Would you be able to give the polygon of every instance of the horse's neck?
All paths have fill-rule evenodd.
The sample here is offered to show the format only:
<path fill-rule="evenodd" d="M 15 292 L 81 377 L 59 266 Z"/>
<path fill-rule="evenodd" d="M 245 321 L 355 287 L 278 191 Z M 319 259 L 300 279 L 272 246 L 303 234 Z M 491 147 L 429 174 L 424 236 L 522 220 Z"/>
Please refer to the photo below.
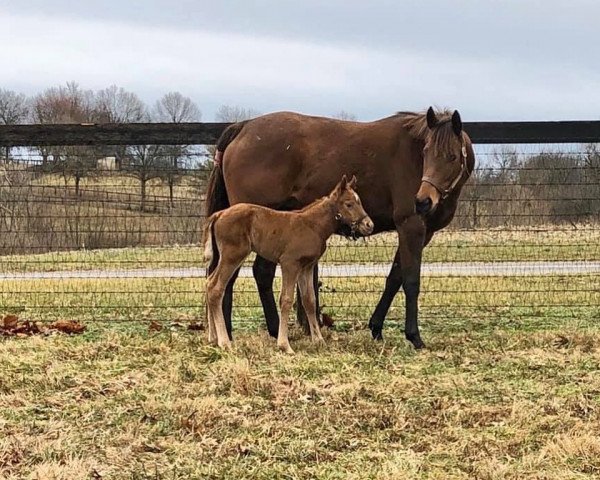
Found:
<path fill-rule="evenodd" d="M 303 217 L 310 222 L 323 236 L 325 240 L 335 232 L 337 225 L 337 221 L 335 218 L 335 203 L 328 197 L 320 200 L 311 205 L 302 212 Z"/>

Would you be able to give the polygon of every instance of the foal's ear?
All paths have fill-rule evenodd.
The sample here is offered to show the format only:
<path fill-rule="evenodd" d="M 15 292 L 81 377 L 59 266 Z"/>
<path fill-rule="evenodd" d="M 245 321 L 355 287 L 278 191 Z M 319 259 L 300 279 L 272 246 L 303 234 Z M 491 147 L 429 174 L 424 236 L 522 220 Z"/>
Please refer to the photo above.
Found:
<path fill-rule="evenodd" d="M 357 179 L 355 175 L 353 175 L 351 180 L 348 183 L 348 187 L 352 189 L 355 189 L 357 183 Z"/>
<path fill-rule="evenodd" d="M 342 178 L 335 187 L 332 192 L 332 195 L 338 196 L 342 194 L 342 193 L 345 189 L 347 184 L 347 180 L 346 175 L 343 175 Z"/>
<path fill-rule="evenodd" d="M 430 106 L 426 113 L 427 124 L 429 128 L 430 129 L 434 128 L 438 123 L 438 120 L 435 113 L 434 109 Z"/>
<path fill-rule="evenodd" d="M 451 119 L 452 126 L 454 133 L 459 137 L 462 131 L 462 121 L 459 113 L 458 110 L 455 110 L 452 116 L 452 121 Z"/>

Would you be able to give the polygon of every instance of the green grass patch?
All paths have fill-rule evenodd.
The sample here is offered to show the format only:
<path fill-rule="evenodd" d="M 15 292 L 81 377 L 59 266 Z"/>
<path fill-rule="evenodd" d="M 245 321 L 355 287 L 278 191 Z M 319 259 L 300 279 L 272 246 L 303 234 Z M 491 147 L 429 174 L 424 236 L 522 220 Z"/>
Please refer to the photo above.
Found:
<path fill-rule="evenodd" d="M 0 381 L 0 477 L 8 479 L 40 478 L 183 479 L 193 478 L 394 479 L 447 479 L 596 478 L 600 472 L 600 443 L 598 436 L 600 389 L 600 331 L 595 319 L 548 319 L 543 328 L 513 329 L 465 318 L 427 330 L 428 349 L 416 353 L 396 330 L 389 328 L 386 343 L 372 343 L 366 331 L 325 332 L 326 344 L 318 348 L 293 328 L 291 342 L 298 354 L 289 356 L 277 352 L 273 341 L 261 333 L 238 333 L 233 352 L 223 352 L 207 345 L 204 334 L 174 328 L 151 334 L 144 323 L 90 324 L 87 333 L 76 337 L 54 336 L 0 339 L 0 361 L 4 369 Z"/>
<path fill-rule="evenodd" d="M 424 251 L 424 262 L 489 262 L 514 261 L 600 261 L 600 230 L 585 230 L 533 232 L 529 231 L 440 232 Z M 21 255 L 5 256 L 0 259 L 0 272 L 58 271 L 100 269 L 180 268 L 204 266 L 203 249 L 200 245 L 126 248 L 54 252 L 36 255 Z M 325 263 L 391 263 L 395 254 L 397 242 L 395 234 L 387 233 L 365 240 L 351 241 L 334 236 L 321 262 Z M 248 265 L 254 257 L 249 257 Z"/>

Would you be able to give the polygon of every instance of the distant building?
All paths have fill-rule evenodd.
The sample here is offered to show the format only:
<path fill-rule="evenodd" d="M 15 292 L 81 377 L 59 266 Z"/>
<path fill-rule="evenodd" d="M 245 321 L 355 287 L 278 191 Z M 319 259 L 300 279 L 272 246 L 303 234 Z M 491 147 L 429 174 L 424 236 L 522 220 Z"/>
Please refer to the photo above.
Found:
<path fill-rule="evenodd" d="M 117 170 L 119 166 L 116 157 L 112 156 L 108 156 L 108 157 L 99 158 L 97 161 L 97 170 L 112 171 Z"/>

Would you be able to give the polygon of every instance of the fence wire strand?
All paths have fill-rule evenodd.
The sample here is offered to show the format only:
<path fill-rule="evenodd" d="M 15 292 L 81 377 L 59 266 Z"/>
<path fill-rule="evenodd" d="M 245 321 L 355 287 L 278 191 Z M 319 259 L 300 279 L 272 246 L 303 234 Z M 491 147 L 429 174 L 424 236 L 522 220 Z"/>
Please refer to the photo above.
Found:
<path fill-rule="evenodd" d="M 74 319 L 92 321 L 192 320 L 204 318 L 204 265 L 200 246 L 206 185 L 212 164 L 207 147 L 192 146 L 129 152 L 126 147 L 48 147 L 9 149 L 0 160 L 0 315 L 12 313 L 34 320 Z M 425 250 L 420 304 L 422 320 L 436 322 L 460 318 L 486 319 L 559 318 L 600 318 L 600 150 L 598 144 L 562 145 L 477 146 L 478 166 L 462 194 L 459 208 L 451 226 L 437 234 Z M 354 242 L 334 236 L 322 261 L 321 308 L 340 324 L 365 325 L 379 299 L 398 241 L 393 232 Z M 262 313 L 248 259 L 235 289 L 234 318 L 239 325 L 262 325 Z M 404 319 L 404 298 L 399 293 L 388 316 L 392 323 Z M 275 295 L 279 288 L 279 278 L 275 281 Z"/>

